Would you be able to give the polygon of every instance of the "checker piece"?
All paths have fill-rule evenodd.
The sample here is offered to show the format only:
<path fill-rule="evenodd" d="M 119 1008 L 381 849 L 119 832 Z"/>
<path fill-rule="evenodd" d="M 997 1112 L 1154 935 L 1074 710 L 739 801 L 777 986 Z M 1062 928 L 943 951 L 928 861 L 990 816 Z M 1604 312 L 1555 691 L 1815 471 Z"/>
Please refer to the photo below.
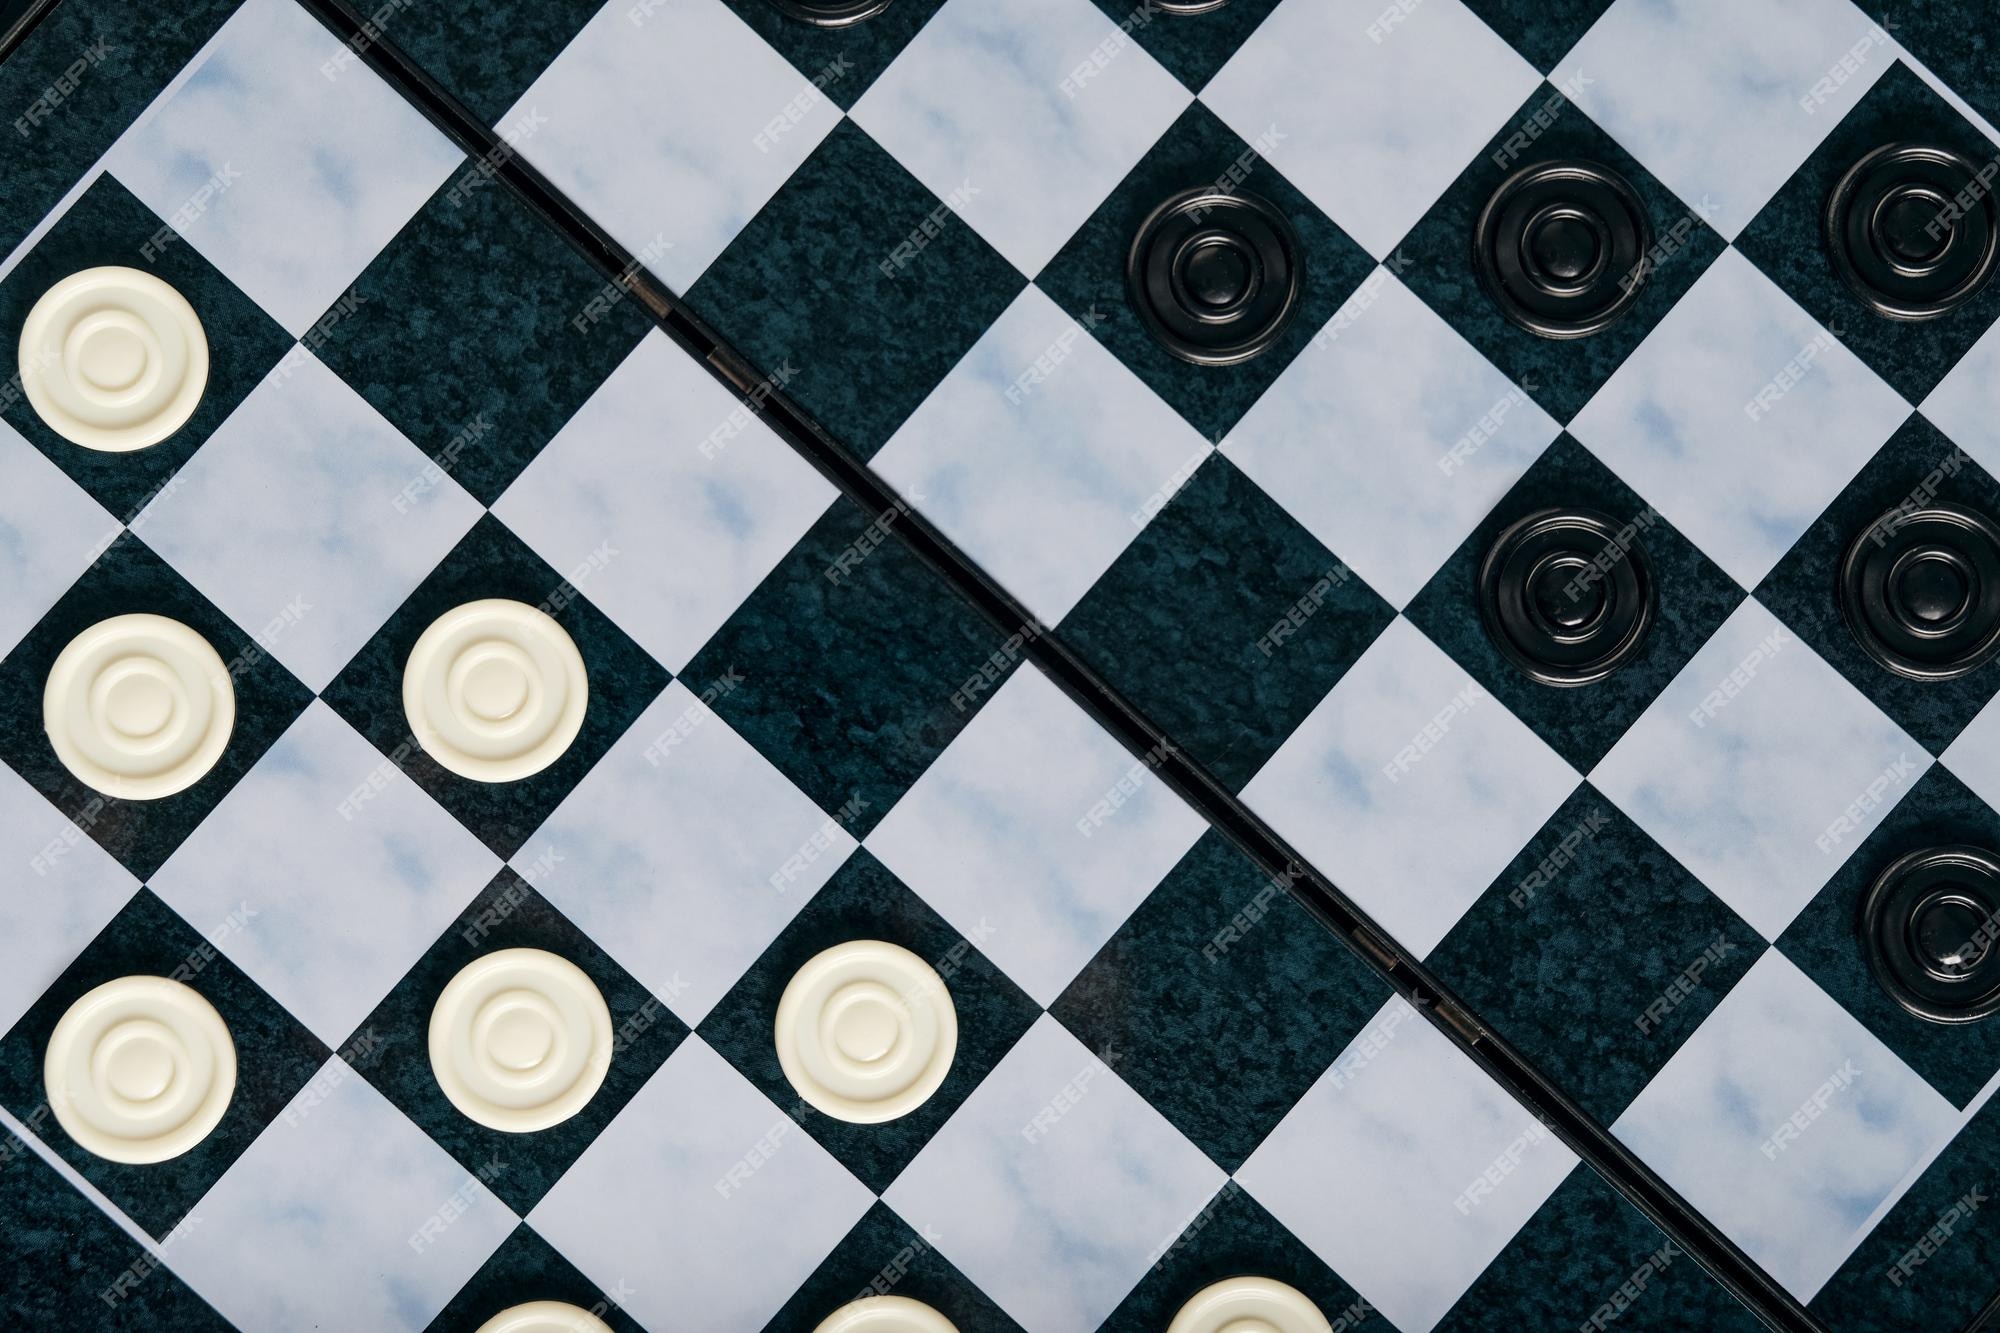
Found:
<path fill-rule="evenodd" d="M 476 1333 L 611 1333 L 610 1326 L 590 1312 L 572 1304 L 558 1301 L 535 1301 L 514 1306 L 499 1312 L 480 1326 Z"/>
<path fill-rule="evenodd" d="M 2000 1009 L 2000 952 L 1992 947 L 2000 933 L 2000 860 L 1992 852 L 1955 844 L 1913 851 L 1891 864 L 1871 886 L 1862 905 L 1862 933 L 1870 965 L 1879 983 L 1907 1012 L 1935 1023 L 1969 1023 Z"/>
<path fill-rule="evenodd" d="M 1305 1294 L 1282 1282 L 1262 1277 L 1242 1276 L 1219 1281 L 1201 1290 L 1177 1312 L 1166 1333 L 1330 1333 L 1330 1323 Z"/>
<path fill-rule="evenodd" d="M 1638 538 L 1636 523 L 1623 526 L 1594 511 L 1547 509 L 1529 515 L 1504 530 L 1484 558 L 1478 577 L 1478 602 L 1487 634 L 1501 654 L 1531 679 L 1552 686 L 1582 686 L 1604 679 L 1639 651 L 1654 621 L 1657 596 L 1650 559 Z"/>
<path fill-rule="evenodd" d="M 871 1125 L 895 1119 L 917 1108 L 942 1085 L 956 1052 L 957 1013 L 942 977 L 920 957 L 897 945 L 877 940 L 855 940 L 831 947 L 808 961 L 787 984 L 776 1010 L 775 1039 L 782 1071 L 803 1100 L 832 1118 Z"/>
<path fill-rule="evenodd" d="M 150 1164 L 174 1158 L 194 1147 L 219 1124 L 233 1096 L 237 1075 L 236 1049 L 224 1020 L 204 997 L 183 983 L 156 976 L 125 976 L 108 981 L 87 992 L 67 1009 L 50 1035 L 44 1058 L 44 1080 L 50 1106 L 62 1127 L 77 1144 L 100 1158 L 127 1164 Z"/>
<path fill-rule="evenodd" d="M 1836 270 L 1858 298 L 1883 317 L 1902 320 L 1933 319 L 1965 303 L 1990 280 L 2000 248 L 2000 214 L 1982 169 L 1952 150 L 1933 145 L 1901 143 L 1879 147 L 1854 163 L 1830 195 L 1825 221 L 1827 243 Z"/>
<path fill-rule="evenodd" d="M 2000 652 L 2000 526 L 1990 517 L 1959 505 L 1939 502 L 1923 508 L 1890 510 L 1861 532 L 1850 545 L 1841 565 L 1839 588 L 1844 617 L 1861 647 L 1881 665 L 1901 676 L 1918 680 L 1942 680 L 1966 675 Z"/>
<path fill-rule="evenodd" d="M 814 1333 L 957 1333 L 956 1326 L 936 1309 L 914 1299 L 897 1296 L 873 1296 L 852 1302 L 831 1314 L 815 1328 Z"/>
<path fill-rule="evenodd" d="M 1221 366 L 1243 363 L 1263 351 L 1285 330 L 1296 309 L 1301 284 L 1300 247 L 1296 232 L 1281 210 L 1259 196 L 1207 187 L 1175 194 L 1159 206 L 1140 226 L 1127 257 L 1127 279 L 1132 303 L 1151 335 L 1175 356 L 1195 364 Z"/>
<path fill-rule="evenodd" d="M 605 1080 L 612 1059 L 613 1035 L 608 1005 L 588 975 L 566 959 L 540 949 L 516 948 L 499 951 L 464 967 L 440 992 L 428 1029 L 428 1056 L 440 1088 L 459 1111 L 478 1123 L 503 1132 L 520 1133 L 549 1128 L 581 1111 Z"/>
<path fill-rule="evenodd" d="M 55 284 L 35 302 L 23 324 L 19 346 L 21 385 L 31 405 L 48 427 L 69 441 L 102 452 L 128 452 L 159 443 L 177 431 L 194 413 L 208 381 L 209 351 L 202 325 L 191 304 L 171 286 L 148 273 L 118 265 L 79 271 Z"/>
<path fill-rule="evenodd" d="M 213 767 L 226 748 L 235 722 L 235 693 L 229 672 L 219 654 L 198 632 L 177 621 L 153 614 L 126 614 L 102 620 L 76 636 L 58 655 L 44 684 L 43 721 L 55 755 L 76 778 L 101 793 L 125 799 L 148 800 L 169 796 L 194 784 Z"/>
<path fill-rule="evenodd" d="M 888 8 L 892 0 L 771 0 L 774 6 L 787 15 L 813 25 L 826 28 L 845 27 L 876 16 Z"/>
<path fill-rule="evenodd" d="M 453 774 L 490 783 L 519 780 L 538 772 L 559 758 L 582 729 L 588 697 L 588 681 L 581 653 L 565 630 L 548 614 L 524 603 L 505 599 L 484 599 L 455 607 L 428 626 L 411 650 L 403 680 L 403 703 L 411 731 L 423 749 Z"/>
<path fill-rule="evenodd" d="M 1629 310 L 1642 290 L 1642 262 L 1652 244 L 1652 229 L 1641 198 L 1623 176 L 1601 164 L 1580 159 L 1536 163 L 1515 173 L 1499 186 L 1483 208 L 1474 229 L 1474 261 L 1482 282 L 1507 320 L 1550 340 L 1580 338 L 1602 331 Z"/>

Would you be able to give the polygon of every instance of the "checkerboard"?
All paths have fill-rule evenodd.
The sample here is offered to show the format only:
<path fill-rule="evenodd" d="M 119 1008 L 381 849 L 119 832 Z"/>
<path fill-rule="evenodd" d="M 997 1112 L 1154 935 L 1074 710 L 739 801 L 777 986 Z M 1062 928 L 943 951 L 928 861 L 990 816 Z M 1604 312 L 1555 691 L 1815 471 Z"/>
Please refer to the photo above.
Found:
<path fill-rule="evenodd" d="M 0 70 L 18 141 L 0 208 L 0 330 L 11 348 L 34 300 L 72 271 L 118 263 L 163 277 L 200 312 L 212 369 L 197 413 L 165 443 L 124 455 L 80 449 L 45 426 L 14 381 L 0 397 L 0 836 L 13 860 L 0 938 L 0 1290 L 10 1327 L 470 1329 L 521 1301 L 568 1300 L 622 1330 L 809 1330 L 861 1294 L 915 1297 L 966 1330 L 1162 1329 L 1209 1282 L 1257 1274 L 1303 1291 L 1335 1329 L 1960 1329 L 1993 1310 L 2000 1029 L 1915 1019 L 1868 972 L 1859 903 L 1898 856 L 1940 842 L 2000 847 L 2000 665 L 1921 684 L 1883 671 L 1842 624 L 1835 574 L 1852 533 L 1915 493 L 2000 513 L 1999 283 L 1939 320 L 1883 320 L 1833 274 L 1817 232 L 1827 191 L 1861 153 L 1903 137 L 1996 157 L 2000 64 L 1964 34 L 1976 7 L 1919 2 L 1884 20 L 1841 0 L 1228 0 L 901 0 L 851 26 L 818 28 L 768 0 L 524 3 L 64 0 L 37 7 Z M 240 1061 L 227 1115 L 193 1151 L 146 1167 L 93 1157 L 55 1122 L 42 1055 L 64 1010 L 102 981 L 135 973 L 179 978 L 223 1015 Z M 38 708 L 55 655 L 86 626 L 134 610 L 182 620 L 228 659 L 239 711 L 224 758 L 196 785 L 152 802 L 93 793 L 52 752 Z M 441 988 L 470 961 L 517 946 L 553 951 L 591 978 L 616 1024 L 610 1074 L 582 1112 L 547 1130 L 503 1134 L 462 1116 L 432 1077 L 425 1029 Z M 519 782 L 473 782 L 414 742 L 399 688 L 416 637 L 449 608 L 488 597 L 543 607 L 583 653 L 590 703 L 563 758 Z M 950 1075 L 916 1112 L 876 1126 L 833 1119 L 791 1088 L 771 1038 L 779 994 L 808 958 L 856 938 L 901 944 L 946 980 L 960 1028 Z M 1625 317 L 1589 339 L 1546 340 L 1502 318 L 1474 275 L 1467 237 L 1499 181 L 1541 158 L 1608 162 L 1632 185 L 1663 239 Z M 1634 660 L 1580 690 L 1535 684 L 1493 647 L 1476 601 L 1481 561 L 1503 530 L 1553 505 L 1643 522 L 1660 615 Z M 1295 311 L 1276 341 L 1239 365 L 1193 365 L 1155 342 L 1127 297 L 1127 247 L 1160 200 L 1188 187 L 1251 191 L 1283 211 L 1305 260 Z M 660 321 L 659 292 L 734 351 L 702 363 Z M 1326 928 L 1325 882 L 1367 920 L 1359 951 Z M 567 196 L 568 218 L 523 202 L 523 167 Z M 484 129 L 468 144 L 426 118 L 443 105 Z M 636 264 L 608 283 L 589 231 Z"/>

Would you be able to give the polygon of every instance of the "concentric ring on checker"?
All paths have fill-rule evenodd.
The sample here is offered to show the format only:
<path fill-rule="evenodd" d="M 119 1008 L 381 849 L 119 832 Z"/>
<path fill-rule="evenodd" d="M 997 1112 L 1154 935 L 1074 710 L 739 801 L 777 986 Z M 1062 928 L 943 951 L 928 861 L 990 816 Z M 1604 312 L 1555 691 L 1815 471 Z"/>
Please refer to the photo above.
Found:
<path fill-rule="evenodd" d="M 1295 1288 L 1271 1278 L 1240 1276 L 1219 1281 L 1199 1291 L 1180 1308 L 1165 1333 L 1331 1333 L 1331 1325 L 1310 1298 Z"/>
<path fill-rule="evenodd" d="M 1878 663 L 1898 675 L 1917 680 L 1943 680 L 1965 675 L 1991 660 L 2000 649 L 2000 528 L 1991 517 L 1957 504 L 1938 502 L 1916 509 L 1893 508 L 1856 536 L 1842 560 L 1838 583 L 1843 616 L 1860 646 Z"/>
<path fill-rule="evenodd" d="M 1479 215 L 1473 234 L 1475 270 L 1505 318 L 1540 337 L 1559 340 L 1585 337 L 1604 330 L 1630 310 L 1644 288 L 1642 262 L 1652 246 L 1652 226 L 1641 198 L 1624 176 L 1599 163 L 1571 159 L 1535 163 L 1512 174 L 1494 191 Z"/>
<path fill-rule="evenodd" d="M 518 780 L 540 771 L 560 757 L 580 732 L 587 707 L 588 681 L 582 656 L 567 632 L 547 613 L 516 600 L 485 599 L 456 606 L 427 627 L 411 650 L 403 678 L 403 705 L 414 738 L 439 764 L 459 776 L 490 783 Z"/>
<path fill-rule="evenodd" d="M 1157 207 L 1138 228 L 1127 258 L 1129 296 L 1147 331 L 1173 355 L 1196 365 L 1223 366 L 1241 363 L 1262 352 L 1284 331 L 1296 313 L 1302 281 L 1301 248 L 1295 229 L 1281 210 L 1261 197 L 1203 187 L 1176 194 Z"/>
<path fill-rule="evenodd" d="M 1980 167 L 1958 152 L 1940 146 L 1905 142 L 1880 146 L 1854 163 L 1832 190 L 1825 215 L 1826 238 L 1833 265 L 1850 290 L 1880 316 L 1908 321 L 1936 318 L 1969 301 L 1991 279 L 2000 250 L 2000 208 Z"/>
<path fill-rule="evenodd" d="M 815 1327 L 812 1333 L 957 1333 L 956 1326 L 940 1312 L 928 1305 L 911 1298 L 891 1295 L 882 1295 L 862 1298 L 841 1307 Z"/>
<path fill-rule="evenodd" d="M 510 1307 L 499 1312 L 480 1325 L 475 1333 L 612 1333 L 610 1326 L 588 1310 L 566 1302 L 551 1300 L 538 1300 Z"/>
<path fill-rule="evenodd" d="M 77 1144 L 99 1157 L 124 1164 L 151 1164 L 177 1157 L 197 1145 L 220 1123 L 233 1096 L 237 1077 L 236 1051 L 225 1021 L 206 999 L 185 984 L 159 976 L 128 976 L 107 981 L 78 998 L 59 1019 L 46 1045 L 43 1070 L 48 1102 L 59 1124 Z"/>
<path fill-rule="evenodd" d="M 1981 1019 L 2000 1009 L 2000 900 L 2000 858 L 1990 851 L 1961 844 L 1915 850 L 1892 863 L 1873 883 L 1863 899 L 1861 933 L 1871 971 L 1887 993 L 1909 1014 L 1941 1024 L 1962 1024 Z"/>
<path fill-rule="evenodd" d="M 428 1054 L 439 1088 L 462 1114 L 489 1128 L 516 1134 L 546 1129 L 579 1113 L 602 1085 L 612 1060 L 613 1033 L 608 1006 L 590 977 L 569 960 L 539 949 L 512 947 L 467 964 L 439 993 L 428 1028 Z"/>
<path fill-rule="evenodd" d="M 195 412 L 207 384 L 210 351 L 198 315 L 180 292 L 151 274 L 121 266 L 102 266 L 75 272 L 54 285 L 35 302 L 22 325 L 18 353 L 22 389 L 36 413 L 51 430 L 77 445 L 104 452 L 127 452 L 155 445 L 178 431 Z"/>
<path fill-rule="evenodd" d="M 773 6 L 789 16 L 818 27 L 829 28 L 841 28 L 872 18 L 888 8 L 892 0 L 770 0 Z"/>
<path fill-rule="evenodd" d="M 774 1022 L 776 1048 L 783 1073 L 804 1101 L 828 1115 L 851 1123 L 874 1124 L 896 1119 L 916 1109 L 942 1085 L 955 1055 L 958 1032 L 956 1010 L 944 981 L 926 961 L 899 945 L 877 940 L 855 940 L 836 945 L 811 958 L 791 979 L 780 998 Z"/>
<path fill-rule="evenodd" d="M 153 800 L 180 792 L 203 778 L 225 752 L 235 723 L 235 687 L 221 656 L 199 633 L 182 623 L 159 615 L 135 613 L 110 617 L 81 632 L 60 651 L 44 683 L 43 722 L 54 753 L 72 775 L 99 793 L 123 799 Z"/>
<path fill-rule="evenodd" d="M 1172 16 L 1198 16 L 1213 12 L 1226 6 L 1230 0 L 1150 0 L 1148 9 Z"/>
<path fill-rule="evenodd" d="M 1500 533 L 1481 564 L 1477 585 L 1479 609 L 1488 637 L 1511 664 L 1542 685 L 1580 687 L 1603 679 L 1638 653 L 1656 617 L 1657 593 L 1650 559 L 1640 539 L 1640 523 L 1619 524 L 1603 514 L 1583 509 L 1543 509 L 1521 519 Z"/>

